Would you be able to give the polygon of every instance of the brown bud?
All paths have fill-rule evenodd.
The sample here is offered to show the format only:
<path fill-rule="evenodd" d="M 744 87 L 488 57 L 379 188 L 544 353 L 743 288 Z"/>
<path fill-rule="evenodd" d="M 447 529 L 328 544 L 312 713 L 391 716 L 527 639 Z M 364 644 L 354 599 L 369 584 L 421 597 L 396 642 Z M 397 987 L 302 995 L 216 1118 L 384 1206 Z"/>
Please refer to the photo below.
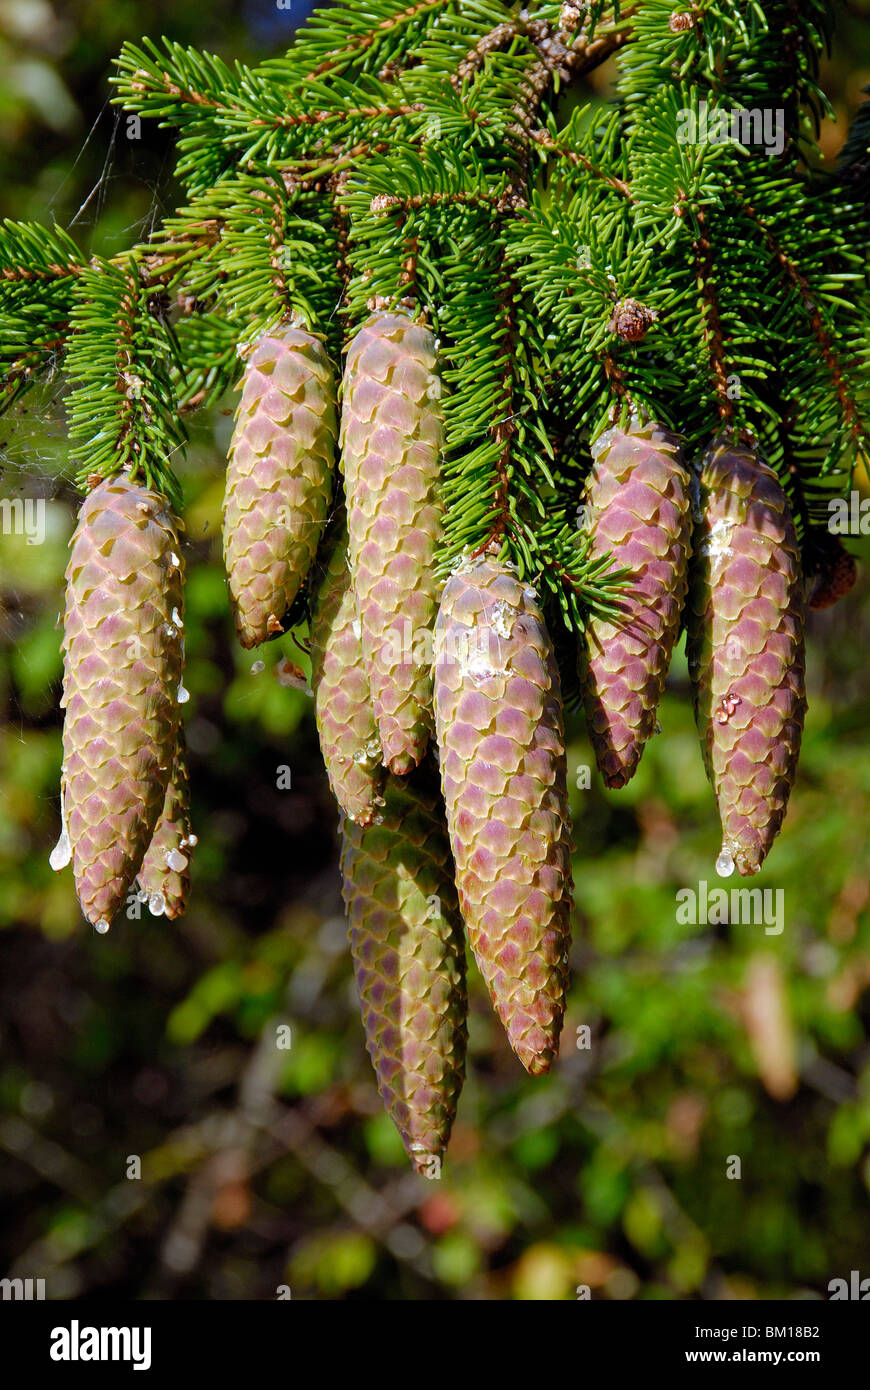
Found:
<path fill-rule="evenodd" d="M 641 341 L 658 316 L 656 311 L 631 298 L 624 298 L 616 303 L 608 327 L 611 332 L 628 342 Z"/>

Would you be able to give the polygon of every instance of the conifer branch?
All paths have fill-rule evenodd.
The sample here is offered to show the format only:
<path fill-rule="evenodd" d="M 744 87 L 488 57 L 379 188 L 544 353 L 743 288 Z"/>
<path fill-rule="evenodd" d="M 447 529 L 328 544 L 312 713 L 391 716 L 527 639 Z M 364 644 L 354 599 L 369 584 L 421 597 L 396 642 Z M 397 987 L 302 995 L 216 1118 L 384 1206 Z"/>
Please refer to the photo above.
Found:
<path fill-rule="evenodd" d="M 446 7 L 448 0 L 416 0 L 413 4 L 398 7 L 370 28 L 364 27 L 350 33 L 343 47 L 330 50 L 322 60 L 302 77 L 302 83 L 309 83 L 326 74 L 339 72 L 380 41 L 385 40 L 416 18 L 434 13 Z M 350 30 L 354 18 L 351 14 L 343 21 Z M 328 11 L 329 22 L 334 23 L 336 18 L 333 11 Z"/>
<path fill-rule="evenodd" d="M 857 448 L 870 437 L 870 431 L 861 416 L 857 404 L 847 389 L 845 373 L 832 336 L 825 325 L 816 299 L 806 278 L 776 239 L 770 229 L 751 204 L 744 204 L 746 213 L 761 230 L 766 246 L 779 265 L 786 279 L 795 290 L 800 304 L 808 319 L 823 360 L 829 371 L 841 410 Z"/>
<path fill-rule="evenodd" d="M 691 209 L 698 226 L 698 234 L 693 241 L 698 291 L 702 302 L 702 318 L 704 334 L 714 384 L 719 415 L 724 424 L 729 424 L 733 417 L 733 406 L 728 394 L 728 375 L 725 362 L 722 323 L 716 288 L 713 251 L 709 237 L 706 214 L 702 208 L 695 206 Z"/>
<path fill-rule="evenodd" d="M 542 129 L 530 131 L 530 139 L 549 154 L 553 155 L 558 159 L 563 159 L 618 192 L 630 202 L 634 201 L 629 183 L 600 168 L 583 152 L 569 147 L 553 138 L 549 131 Z"/>

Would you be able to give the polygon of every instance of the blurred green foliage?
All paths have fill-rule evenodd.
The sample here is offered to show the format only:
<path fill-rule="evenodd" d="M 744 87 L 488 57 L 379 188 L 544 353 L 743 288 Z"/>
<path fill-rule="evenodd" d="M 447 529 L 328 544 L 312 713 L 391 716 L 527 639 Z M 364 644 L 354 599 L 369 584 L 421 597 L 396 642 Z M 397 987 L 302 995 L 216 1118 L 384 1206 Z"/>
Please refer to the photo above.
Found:
<path fill-rule="evenodd" d="M 784 891 L 785 930 L 777 936 L 751 925 L 685 926 L 677 922 L 677 890 L 715 879 L 716 819 L 694 732 L 683 654 L 676 660 L 656 737 L 630 787 L 613 794 L 577 775 L 594 761 L 579 720 L 570 726 L 577 902 L 572 988 L 561 1057 L 548 1079 L 527 1079 L 508 1049 L 472 966 L 469 1074 L 444 1175 L 431 1184 L 413 1175 L 377 1096 L 359 1024 L 338 891 L 335 817 L 317 749 L 309 698 L 274 679 L 281 655 L 306 665 L 289 638 L 252 657 L 233 646 L 220 566 L 219 517 L 231 401 L 195 424 L 183 477 L 186 495 L 188 714 L 197 845 L 190 914 L 175 925 L 142 912 L 99 939 L 81 922 L 69 873 L 51 874 L 47 857 L 58 831 L 60 661 L 56 623 L 75 502 L 60 401 L 51 382 L 20 416 L 0 422 L 3 495 L 47 498 L 45 543 L 0 535 L 0 1216 L 3 1273 L 45 1276 L 50 1298 L 106 1293 L 135 1298 L 275 1298 L 288 1285 L 294 1298 L 575 1299 L 579 1287 L 608 1299 L 825 1297 L 828 1280 L 870 1267 L 870 916 L 867 583 L 810 623 L 810 712 L 799 779 L 783 834 L 755 886 Z M 162 33 L 247 58 L 281 45 L 275 25 L 290 19 L 272 6 L 93 0 L 53 7 L 44 0 L 0 0 L 0 60 L 9 74 L 0 94 L 0 197 L 5 215 L 69 221 L 89 246 L 112 250 L 172 198 L 161 174 L 168 145 L 153 127 L 128 143 L 105 108 L 108 61 L 123 39 Z M 853 12 L 825 75 L 839 113 L 853 107 L 870 73 L 868 28 Z M 820 142 L 830 158 L 844 132 L 831 127 Z M 291 769 L 291 790 L 277 789 L 280 766 Z M 276 1029 L 289 1029 L 290 1047 L 276 1047 Z"/>

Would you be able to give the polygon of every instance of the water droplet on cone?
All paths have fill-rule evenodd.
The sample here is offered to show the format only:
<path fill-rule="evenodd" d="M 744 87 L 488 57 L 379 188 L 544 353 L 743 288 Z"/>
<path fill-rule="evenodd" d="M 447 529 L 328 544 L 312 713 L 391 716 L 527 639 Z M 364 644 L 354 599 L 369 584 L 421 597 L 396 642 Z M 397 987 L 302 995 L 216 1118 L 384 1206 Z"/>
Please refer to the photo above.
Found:
<path fill-rule="evenodd" d="M 735 861 L 730 851 L 724 845 L 715 863 L 716 873 L 721 877 L 728 877 L 733 874 L 735 867 Z"/>

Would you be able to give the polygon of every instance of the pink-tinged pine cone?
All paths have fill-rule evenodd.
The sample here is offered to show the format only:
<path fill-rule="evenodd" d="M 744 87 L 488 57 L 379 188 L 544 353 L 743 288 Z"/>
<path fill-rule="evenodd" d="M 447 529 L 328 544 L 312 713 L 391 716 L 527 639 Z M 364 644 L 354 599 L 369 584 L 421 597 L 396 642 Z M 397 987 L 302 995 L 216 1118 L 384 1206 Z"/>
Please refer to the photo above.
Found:
<path fill-rule="evenodd" d="M 262 336 L 246 363 L 228 462 L 223 523 L 225 564 L 238 638 L 247 649 L 282 634 L 282 622 L 314 560 L 327 515 L 331 495 L 337 428 L 333 369 L 320 338 L 293 327 Z"/>
<path fill-rule="evenodd" d="M 385 765 L 398 774 L 406 773 L 423 758 L 432 728 L 431 637 L 439 590 L 433 562 L 442 531 L 440 476 L 443 430 L 435 341 L 430 331 L 403 313 L 378 313 L 360 327 L 349 348 L 344 376 L 341 438 L 348 516 L 350 559 L 366 664 Z"/>
<path fill-rule="evenodd" d="M 530 1073 L 546 1072 L 555 1056 L 564 1013 L 570 941 L 571 873 L 565 750 L 560 683 L 551 643 L 533 590 L 519 580 L 513 569 L 492 558 L 465 561 L 445 585 L 435 630 L 435 714 L 440 766 L 460 904 L 473 952 L 514 1051 Z"/>
<path fill-rule="evenodd" d="M 348 561 L 346 527 L 342 526 L 329 553 L 326 569 L 319 584 L 311 618 L 310 637 L 312 664 L 312 686 L 320 745 L 332 791 L 347 818 L 363 826 L 370 824 L 378 807 L 384 774 L 380 745 L 361 648 L 360 629 Z"/>
<path fill-rule="evenodd" d="M 190 856 L 198 838 L 192 833 L 190 822 L 190 793 L 183 733 L 180 728 L 172 771 L 163 806 L 155 831 L 137 876 L 140 892 L 146 898 L 150 912 L 156 916 L 164 915 L 172 921 L 185 913 L 190 891 Z"/>
<path fill-rule="evenodd" d="M 387 776 L 382 813 L 368 828 L 342 821 L 342 863 L 343 887 L 366 1041 L 381 1095 L 415 1168 L 430 1178 L 440 1176 L 440 1160 L 447 1145 L 464 1076 L 466 1021 L 465 955 L 451 859 L 437 782 L 424 767 L 405 779 Z"/>
<path fill-rule="evenodd" d="M 747 446 L 718 438 L 701 461 L 698 516 L 688 609 L 688 654 L 697 721 L 707 770 L 716 796 L 724 839 L 717 869 L 726 876 L 735 866 L 743 876 L 758 872 L 780 828 L 795 775 L 805 712 L 804 587 L 798 546 L 789 501 L 774 472 Z"/>
<path fill-rule="evenodd" d="M 179 697 L 183 660 L 183 571 L 175 522 L 162 498 L 122 476 L 101 483 L 85 498 L 71 543 L 65 606 L 62 803 L 65 828 L 51 861 L 58 868 L 71 859 L 82 912 L 101 931 L 107 930 L 137 874 L 161 811 L 172 766 L 179 725 Z"/>
<path fill-rule="evenodd" d="M 597 559 L 612 553 L 612 570 L 629 570 L 617 620 L 591 615 L 580 655 L 580 676 L 590 736 L 600 770 L 608 787 L 622 787 L 633 777 L 647 740 L 656 729 L 656 712 L 679 631 L 686 591 L 692 527 L 690 476 L 683 463 L 678 437 L 652 423 L 633 422 L 627 430 L 611 429 L 593 445 L 594 462 L 585 493 L 585 526 L 591 533 L 590 558 Z"/>

